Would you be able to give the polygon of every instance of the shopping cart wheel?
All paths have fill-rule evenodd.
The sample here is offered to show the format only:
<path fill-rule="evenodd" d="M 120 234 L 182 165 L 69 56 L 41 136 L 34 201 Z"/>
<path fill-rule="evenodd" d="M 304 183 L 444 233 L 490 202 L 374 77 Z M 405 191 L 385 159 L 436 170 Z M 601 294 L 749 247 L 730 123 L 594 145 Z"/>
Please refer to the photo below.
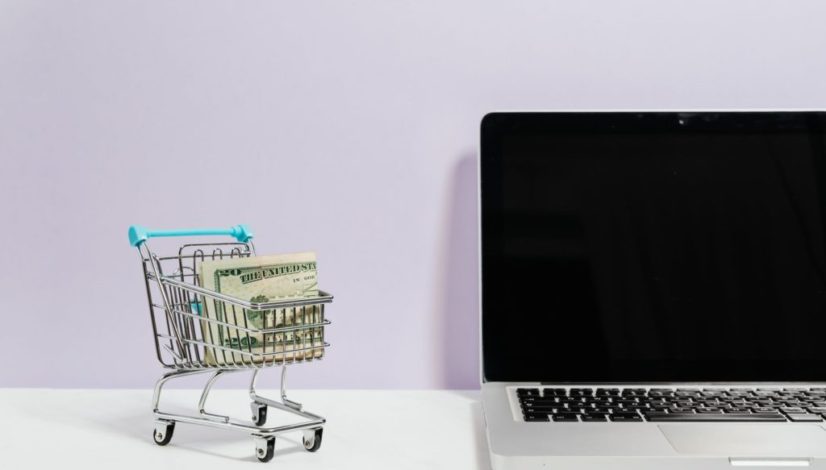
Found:
<path fill-rule="evenodd" d="M 163 446 L 167 445 L 170 442 L 174 432 L 175 426 L 175 421 L 160 421 L 160 420 L 156 422 L 155 430 L 153 432 L 153 438 L 156 444 Z"/>
<path fill-rule="evenodd" d="M 274 457 L 275 437 L 271 436 L 266 437 L 261 436 L 255 438 L 256 448 L 256 456 L 260 462 L 268 462 Z"/>
<path fill-rule="evenodd" d="M 261 426 L 265 424 L 267 420 L 267 406 L 268 405 L 254 402 L 250 404 L 252 412 L 252 419 L 253 423 L 257 426 Z"/>
<path fill-rule="evenodd" d="M 321 445 L 323 432 L 323 428 L 317 428 L 304 431 L 304 435 L 302 439 L 305 449 L 310 452 L 314 452 L 318 450 Z"/>

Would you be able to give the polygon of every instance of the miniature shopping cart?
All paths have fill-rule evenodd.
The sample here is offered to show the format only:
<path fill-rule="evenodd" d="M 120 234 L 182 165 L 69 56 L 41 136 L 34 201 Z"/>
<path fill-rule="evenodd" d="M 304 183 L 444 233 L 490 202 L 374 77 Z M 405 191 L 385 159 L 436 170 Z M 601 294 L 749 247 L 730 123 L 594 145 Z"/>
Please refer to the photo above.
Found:
<path fill-rule="evenodd" d="M 334 299 L 331 295 L 320 291 L 317 297 L 294 299 L 263 303 L 254 303 L 201 287 L 197 273 L 198 264 L 206 260 L 244 258 L 255 255 L 251 231 L 241 224 L 228 229 L 150 230 L 137 226 L 129 227 L 129 242 L 140 251 L 157 357 L 163 366 L 171 370 L 159 379 L 154 387 L 153 408 L 155 417 L 154 442 L 163 446 L 170 442 L 177 422 L 189 423 L 249 432 L 254 438 L 257 458 L 264 463 L 273 458 L 276 434 L 302 431 L 304 448 L 312 453 L 320 448 L 325 418 L 304 410 L 301 404 L 288 399 L 286 393 L 286 370 L 288 365 L 313 362 L 321 359 L 328 345 L 324 340 L 324 329 L 330 322 L 325 318 L 324 307 Z M 243 371 L 252 371 L 249 389 L 252 415 L 251 422 L 209 412 L 204 408 L 211 388 L 222 375 Z M 183 415 L 160 411 L 159 405 L 162 389 L 170 379 L 203 373 L 211 374 L 200 396 L 198 414 Z M 233 242 L 184 244 L 172 255 L 161 257 L 149 249 L 147 239 L 157 237 L 185 237 L 223 235 L 233 237 Z M 280 400 L 268 399 L 257 394 L 255 387 L 259 372 L 266 367 L 281 366 Z M 268 406 L 302 417 L 302 422 L 276 427 L 265 427 Z"/>

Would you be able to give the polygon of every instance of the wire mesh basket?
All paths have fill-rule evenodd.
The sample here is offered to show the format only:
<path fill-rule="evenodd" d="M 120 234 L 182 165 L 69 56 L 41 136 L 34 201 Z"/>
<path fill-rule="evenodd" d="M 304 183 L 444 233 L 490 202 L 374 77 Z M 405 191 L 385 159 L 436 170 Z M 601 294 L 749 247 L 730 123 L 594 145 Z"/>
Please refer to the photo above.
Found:
<path fill-rule="evenodd" d="M 213 260 L 250 257 L 253 253 L 250 243 L 215 243 L 209 244 L 187 244 L 180 247 L 176 255 L 160 257 L 150 255 L 142 259 L 158 359 L 166 368 L 191 369 L 212 367 L 229 368 L 259 368 L 321 359 L 328 344 L 324 339 L 325 326 L 331 323 L 325 317 L 325 304 L 332 302 L 332 296 L 322 291 L 317 297 L 281 300 L 273 302 L 255 303 L 203 288 L 198 284 L 197 264 L 206 260 Z"/>

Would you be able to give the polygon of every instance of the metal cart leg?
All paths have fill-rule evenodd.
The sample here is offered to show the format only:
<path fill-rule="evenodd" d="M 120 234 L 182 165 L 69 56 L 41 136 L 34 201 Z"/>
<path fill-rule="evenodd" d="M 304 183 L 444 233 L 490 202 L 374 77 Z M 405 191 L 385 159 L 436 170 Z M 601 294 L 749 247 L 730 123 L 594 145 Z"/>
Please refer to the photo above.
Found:
<path fill-rule="evenodd" d="M 207 412 L 205 409 L 205 404 L 212 387 L 219 377 L 225 373 L 238 372 L 237 370 L 225 370 L 221 369 L 215 371 L 205 385 L 200 398 L 198 406 L 198 409 L 201 415 L 208 419 L 214 420 L 220 422 L 228 423 L 230 420 L 230 416 L 221 415 Z"/>
<path fill-rule="evenodd" d="M 179 370 L 164 374 L 155 384 L 153 396 L 153 412 L 157 413 L 159 410 L 159 403 L 162 390 L 167 381 L 172 380 L 170 379 L 209 372 L 209 370 Z"/>
<path fill-rule="evenodd" d="M 202 373 L 207 371 L 193 370 L 177 370 L 163 375 L 156 383 L 154 388 L 152 405 L 153 411 L 157 416 L 162 415 L 159 411 L 159 403 L 162 390 L 166 382 L 174 378 L 182 377 Z M 155 443 L 161 446 L 165 446 L 170 442 L 174 432 L 176 421 L 167 417 L 161 418 L 159 416 L 155 421 L 155 426 L 153 432 L 153 439 Z"/>
<path fill-rule="evenodd" d="M 258 395 L 256 391 L 256 386 L 258 375 L 261 369 L 255 369 L 253 373 L 250 385 L 249 395 L 253 403 L 269 405 L 289 412 L 302 411 L 302 405 L 299 403 L 288 399 L 286 393 L 286 365 L 282 366 L 280 387 L 281 395 L 281 402 L 277 401 Z"/>

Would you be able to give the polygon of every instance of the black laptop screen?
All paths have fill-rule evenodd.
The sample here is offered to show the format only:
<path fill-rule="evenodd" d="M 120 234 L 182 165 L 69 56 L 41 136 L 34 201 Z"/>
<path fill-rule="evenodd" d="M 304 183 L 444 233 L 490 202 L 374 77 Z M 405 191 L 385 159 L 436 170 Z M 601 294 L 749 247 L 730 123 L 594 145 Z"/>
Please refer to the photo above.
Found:
<path fill-rule="evenodd" d="M 826 163 L 825 114 L 808 113 L 494 113 L 483 119 L 481 157 L 483 360 L 486 381 L 604 382 L 725 381 L 825 381 L 826 377 Z"/>

